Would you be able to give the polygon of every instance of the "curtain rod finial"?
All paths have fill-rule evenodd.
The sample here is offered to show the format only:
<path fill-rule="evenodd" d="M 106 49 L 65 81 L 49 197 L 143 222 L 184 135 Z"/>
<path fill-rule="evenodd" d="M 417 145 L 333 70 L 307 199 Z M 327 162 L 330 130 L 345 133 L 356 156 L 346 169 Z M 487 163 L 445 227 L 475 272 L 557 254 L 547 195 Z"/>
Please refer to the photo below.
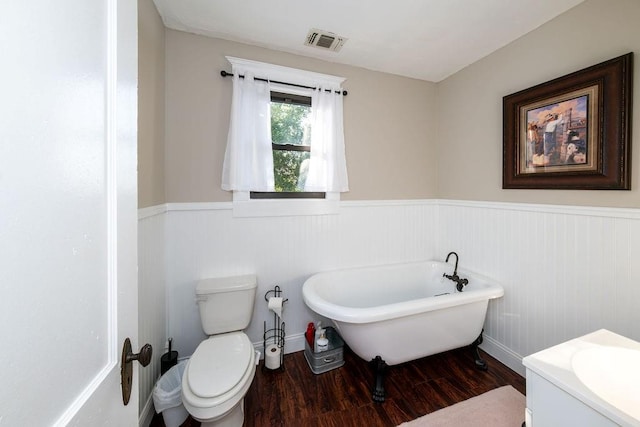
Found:
<path fill-rule="evenodd" d="M 225 77 L 229 75 L 225 70 L 221 70 L 223 71 L 220 71 L 220 75 L 223 77 Z"/>

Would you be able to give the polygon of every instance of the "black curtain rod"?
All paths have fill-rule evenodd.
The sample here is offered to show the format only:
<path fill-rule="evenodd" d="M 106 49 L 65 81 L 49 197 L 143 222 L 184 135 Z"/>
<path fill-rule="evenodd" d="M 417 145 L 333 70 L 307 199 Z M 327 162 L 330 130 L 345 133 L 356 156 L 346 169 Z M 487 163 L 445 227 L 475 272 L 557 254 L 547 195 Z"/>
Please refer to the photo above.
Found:
<path fill-rule="evenodd" d="M 290 83 L 266 79 L 254 77 L 254 81 L 255 80 L 266 82 L 271 82 L 291 86 L 308 89 L 316 89 L 316 87 L 302 85 Z M 223 70 L 219 73 L 222 77 L 233 76 L 235 75 L 233 73 L 229 73 Z M 341 94 L 346 97 L 349 93 L 345 90 L 341 91 L 335 91 L 336 94 Z M 325 89 L 326 92 L 330 92 L 333 90 Z M 239 75 L 239 78 L 244 78 L 244 75 Z"/>

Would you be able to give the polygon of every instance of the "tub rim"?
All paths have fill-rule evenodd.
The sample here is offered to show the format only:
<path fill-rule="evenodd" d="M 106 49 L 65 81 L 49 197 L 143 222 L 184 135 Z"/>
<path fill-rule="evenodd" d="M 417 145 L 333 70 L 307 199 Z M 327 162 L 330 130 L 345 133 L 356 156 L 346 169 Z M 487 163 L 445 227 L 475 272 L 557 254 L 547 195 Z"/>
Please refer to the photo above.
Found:
<path fill-rule="evenodd" d="M 351 272 L 361 270 L 374 270 L 378 268 L 391 268 L 407 265 L 430 264 L 435 263 L 439 265 L 451 265 L 439 260 L 426 260 L 424 261 L 398 263 L 339 269 L 316 273 L 308 278 L 303 284 L 302 291 L 304 303 L 314 312 L 335 321 L 359 324 L 373 323 L 447 308 L 459 305 L 468 304 L 499 298 L 504 295 L 504 287 L 498 282 L 481 274 L 462 268 L 457 269 L 462 277 L 472 277 L 476 280 L 486 283 L 486 287 L 444 295 L 427 297 L 406 301 L 365 308 L 344 306 L 333 303 L 320 296 L 315 289 L 320 279 L 329 275 L 342 272 Z"/>

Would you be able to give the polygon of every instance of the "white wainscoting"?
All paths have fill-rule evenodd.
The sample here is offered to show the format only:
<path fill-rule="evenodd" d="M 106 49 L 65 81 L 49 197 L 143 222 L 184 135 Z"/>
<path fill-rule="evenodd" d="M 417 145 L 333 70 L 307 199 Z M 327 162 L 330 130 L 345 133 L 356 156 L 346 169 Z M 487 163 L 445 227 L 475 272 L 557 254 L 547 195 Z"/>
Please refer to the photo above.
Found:
<path fill-rule="evenodd" d="M 139 348 L 146 343 L 151 343 L 153 350 L 152 362 L 147 367 L 139 368 L 139 402 L 140 426 L 148 426 L 154 412 L 151 404 L 152 390 L 160 374 L 160 357 L 165 351 L 166 331 L 167 329 L 165 291 L 166 286 L 165 237 L 166 209 L 162 207 L 140 209 L 138 231 L 139 236 L 138 303 L 138 332 Z"/>
<path fill-rule="evenodd" d="M 340 202 L 340 215 L 255 218 L 233 218 L 231 203 L 167 204 L 140 218 L 140 339 L 159 344 L 171 335 L 181 357 L 189 356 L 203 338 L 194 293 L 195 284 L 201 278 L 250 273 L 258 274 L 259 284 L 255 313 L 247 334 L 257 346 L 262 342 L 263 321 L 271 326 L 273 319 L 263 298 L 265 291 L 278 284 L 289 300 L 284 312 L 288 338 L 286 352 L 298 351 L 303 348 L 302 335 L 308 321 L 319 318 L 304 306 L 300 290 L 305 279 L 317 272 L 341 268 L 443 258 L 451 250 L 460 255 L 460 266 L 499 280 L 505 288 L 505 297 L 490 303 L 485 330 L 484 349 L 524 376 L 522 357 L 547 347 L 601 328 L 605 328 L 640 341 L 640 262 L 640 211 L 635 209 L 598 208 L 439 200 Z"/>
<path fill-rule="evenodd" d="M 505 297 L 491 302 L 485 326 L 486 339 L 483 348 L 516 371 L 524 375 L 521 359 L 525 356 L 561 342 L 604 328 L 636 340 L 640 339 L 640 211 L 636 209 L 595 208 L 439 200 L 439 254 L 454 250 L 460 255 L 460 265 L 499 280 L 505 288 Z"/>
<path fill-rule="evenodd" d="M 190 356 L 204 337 L 195 300 L 194 288 L 198 280 L 210 277 L 255 273 L 259 280 L 254 315 L 247 332 L 253 343 L 262 343 L 264 320 L 268 327 L 273 327 L 273 316 L 268 310 L 264 295 L 277 284 L 283 290 L 283 297 L 288 298 L 283 315 L 288 336 L 286 352 L 303 350 L 302 335 L 308 322 L 320 318 L 307 308 L 302 300 L 301 286 L 308 277 L 316 272 L 349 267 L 394 263 L 433 258 L 436 254 L 437 205 L 430 201 L 400 201 L 395 202 L 342 202 L 339 215 L 245 218 L 234 218 L 230 204 L 168 205 L 166 238 L 167 260 L 166 272 L 168 332 L 174 339 L 181 356 Z"/>

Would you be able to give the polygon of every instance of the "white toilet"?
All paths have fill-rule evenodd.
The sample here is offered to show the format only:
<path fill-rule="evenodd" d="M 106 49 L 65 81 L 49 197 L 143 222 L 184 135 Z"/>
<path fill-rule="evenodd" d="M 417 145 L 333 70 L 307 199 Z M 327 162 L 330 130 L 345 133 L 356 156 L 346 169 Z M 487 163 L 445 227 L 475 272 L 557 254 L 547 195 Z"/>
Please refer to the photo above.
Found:
<path fill-rule="evenodd" d="M 182 381 L 182 398 L 184 406 L 193 418 L 201 422 L 203 427 L 211 426 L 224 427 L 242 427 L 244 419 L 244 398 L 254 378 L 256 367 L 255 351 L 249 338 L 242 330 L 248 326 L 252 316 L 257 284 L 256 275 L 206 279 L 199 282 L 196 287 L 196 293 L 203 329 L 209 338 L 200 343 L 186 366 Z"/>

